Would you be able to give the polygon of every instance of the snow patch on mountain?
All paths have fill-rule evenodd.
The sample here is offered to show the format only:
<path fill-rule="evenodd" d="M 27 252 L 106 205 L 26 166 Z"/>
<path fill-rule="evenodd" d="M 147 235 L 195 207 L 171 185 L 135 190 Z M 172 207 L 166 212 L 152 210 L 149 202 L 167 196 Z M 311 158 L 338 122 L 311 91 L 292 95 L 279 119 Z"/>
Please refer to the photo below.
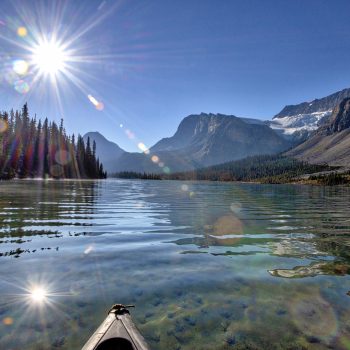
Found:
<path fill-rule="evenodd" d="M 305 114 L 299 114 L 291 116 L 287 116 L 275 118 L 269 122 L 269 126 L 276 131 L 281 133 L 287 136 L 292 135 L 299 132 L 305 132 L 310 133 L 313 131 L 318 129 L 323 120 L 331 115 L 332 110 L 325 111 L 317 112 Z"/>

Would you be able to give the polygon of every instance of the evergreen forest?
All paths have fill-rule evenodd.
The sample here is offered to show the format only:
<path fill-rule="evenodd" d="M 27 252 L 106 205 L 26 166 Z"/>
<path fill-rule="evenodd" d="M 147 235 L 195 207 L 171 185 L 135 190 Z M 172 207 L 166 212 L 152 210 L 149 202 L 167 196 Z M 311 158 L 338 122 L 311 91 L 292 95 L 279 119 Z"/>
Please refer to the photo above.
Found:
<path fill-rule="evenodd" d="M 260 155 L 248 157 L 244 159 L 229 162 L 192 171 L 182 172 L 166 175 L 162 175 L 162 179 L 181 180 L 197 180 L 220 181 L 238 181 L 270 183 L 286 183 L 294 181 L 297 178 L 306 174 L 312 174 L 324 171 L 328 171 L 334 168 L 327 165 L 310 164 L 302 161 L 279 154 L 275 155 Z"/>
<path fill-rule="evenodd" d="M 104 170 L 102 165 L 96 155 L 96 142 L 91 143 L 89 138 L 86 143 L 79 134 L 76 140 L 74 133 L 72 136 L 66 134 L 62 119 L 58 126 L 55 121 L 49 122 L 47 118 L 43 121 L 30 117 L 27 104 L 24 105 L 21 111 L 0 112 L 0 179 L 25 178 L 70 178 L 93 179 L 106 178 L 107 174 Z"/>

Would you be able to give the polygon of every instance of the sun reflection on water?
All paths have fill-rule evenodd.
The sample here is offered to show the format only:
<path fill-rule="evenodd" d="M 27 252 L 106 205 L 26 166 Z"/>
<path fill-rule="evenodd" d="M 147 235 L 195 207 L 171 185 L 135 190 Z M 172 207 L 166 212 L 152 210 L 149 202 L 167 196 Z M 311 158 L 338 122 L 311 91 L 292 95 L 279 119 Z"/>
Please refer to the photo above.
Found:
<path fill-rule="evenodd" d="M 47 290 L 42 287 L 39 286 L 34 288 L 30 291 L 30 297 L 34 302 L 41 303 L 47 301 L 47 294 L 48 296 Z"/>

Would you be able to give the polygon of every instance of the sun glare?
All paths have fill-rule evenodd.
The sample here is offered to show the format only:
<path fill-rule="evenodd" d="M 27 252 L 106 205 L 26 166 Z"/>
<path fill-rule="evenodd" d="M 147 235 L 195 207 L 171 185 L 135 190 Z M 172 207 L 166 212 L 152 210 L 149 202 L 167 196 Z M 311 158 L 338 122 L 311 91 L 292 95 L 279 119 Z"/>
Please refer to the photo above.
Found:
<path fill-rule="evenodd" d="M 39 44 L 34 48 L 33 53 L 32 62 L 38 69 L 41 73 L 46 74 L 55 75 L 58 73 L 63 71 L 65 67 L 65 63 L 67 59 L 67 56 L 63 48 L 55 41 L 45 42 Z"/>
<path fill-rule="evenodd" d="M 37 287 L 30 291 L 30 296 L 32 300 L 39 303 L 45 301 L 47 297 L 47 291 L 44 289 L 40 287 Z"/>

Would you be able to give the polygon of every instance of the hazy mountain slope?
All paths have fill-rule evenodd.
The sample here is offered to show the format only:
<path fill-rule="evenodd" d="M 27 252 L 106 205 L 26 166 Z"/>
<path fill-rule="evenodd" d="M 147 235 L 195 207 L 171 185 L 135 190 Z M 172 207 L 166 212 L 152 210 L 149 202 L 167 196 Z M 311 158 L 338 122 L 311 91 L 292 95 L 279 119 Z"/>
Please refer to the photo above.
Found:
<path fill-rule="evenodd" d="M 122 155 L 127 153 L 116 144 L 106 139 L 103 135 L 98 132 L 88 132 L 82 137 L 86 143 L 88 137 L 90 137 L 91 147 L 94 140 L 97 146 L 96 153 L 103 165 L 105 170 L 109 172 L 114 170 L 113 169 L 118 160 Z"/>
<path fill-rule="evenodd" d="M 196 133 L 196 128 L 198 120 L 196 115 L 190 115 L 181 121 L 175 134 L 171 137 L 164 138 L 159 141 L 153 146 L 151 148 L 151 152 L 168 151 L 176 150 L 184 148 L 190 144 L 192 140 Z"/>
<path fill-rule="evenodd" d="M 286 153 L 287 155 L 313 163 L 326 163 L 330 165 L 341 166 L 350 166 L 350 98 L 346 98 L 335 108 L 328 122 L 317 130 L 317 132 L 309 139 L 300 145 Z"/>
<path fill-rule="evenodd" d="M 271 154 L 280 152 L 290 147 L 290 143 L 283 139 L 267 126 L 248 119 L 245 121 L 240 118 L 219 114 L 207 114 L 203 113 L 199 115 L 191 115 L 183 119 L 173 137 L 166 138 L 161 140 L 150 149 L 152 153 L 173 151 L 177 151 L 188 156 L 195 163 L 204 166 L 221 163 L 226 161 L 240 159 L 251 155 L 262 154 Z"/>
<path fill-rule="evenodd" d="M 151 158 L 154 153 L 147 155 L 143 153 L 131 152 L 127 152 L 122 149 L 116 144 L 106 139 L 104 136 L 97 132 L 90 132 L 84 135 L 85 143 L 90 136 L 91 144 L 95 139 L 97 147 L 96 153 L 103 164 L 104 168 L 108 173 L 112 173 L 120 171 L 126 171 L 161 173 L 165 167 L 171 171 L 189 170 L 200 166 L 187 154 L 185 154 L 180 151 L 164 152 L 157 152 L 157 155 L 160 160 L 156 163 L 151 160 Z"/>
<path fill-rule="evenodd" d="M 141 153 L 126 153 L 121 156 L 114 164 L 112 168 L 113 172 L 128 171 L 152 173 L 174 172 L 181 171 L 191 170 L 201 166 L 198 164 L 189 156 L 179 151 L 173 151 L 171 152 L 163 152 L 151 153 L 148 155 Z M 153 162 L 151 157 L 155 155 L 160 159 L 157 162 Z"/>
<path fill-rule="evenodd" d="M 327 122 L 328 119 L 331 115 L 334 108 L 345 98 L 350 97 L 350 89 L 345 89 L 335 93 L 326 97 L 309 102 L 305 102 L 295 105 L 289 105 L 283 108 L 273 119 L 274 120 L 268 122 L 268 125 L 285 137 L 292 140 L 299 141 L 303 141 L 307 138 L 323 124 Z"/>
<path fill-rule="evenodd" d="M 266 125 L 266 121 L 264 120 L 251 118 L 241 117 L 240 117 L 238 118 L 246 123 L 251 124 L 253 124 Z"/>

